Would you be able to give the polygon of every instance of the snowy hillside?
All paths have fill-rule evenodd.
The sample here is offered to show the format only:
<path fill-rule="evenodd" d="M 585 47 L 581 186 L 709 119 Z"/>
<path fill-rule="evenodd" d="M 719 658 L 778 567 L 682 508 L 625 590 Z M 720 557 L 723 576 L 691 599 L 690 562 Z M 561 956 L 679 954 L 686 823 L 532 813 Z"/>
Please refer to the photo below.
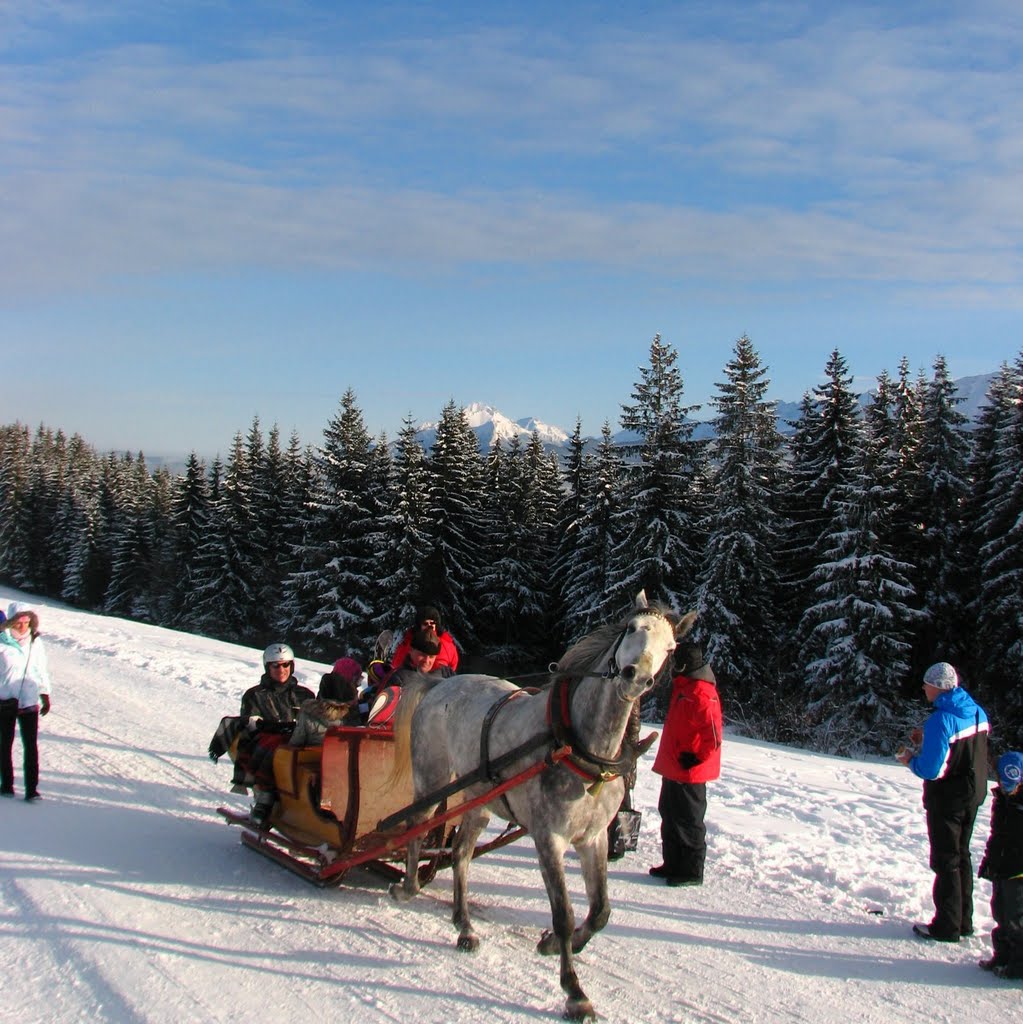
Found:
<path fill-rule="evenodd" d="M 260 675 L 259 653 L 253 650 L 39 602 L 54 681 L 53 712 L 41 722 L 42 803 L 0 800 L 0 955 L 5 1019 L 26 1024 L 234 1024 L 294 1020 L 416 1024 L 558 1021 L 563 1004 L 555 961 L 537 956 L 533 946 L 550 913 L 528 840 L 487 855 L 472 865 L 469 879 L 482 946 L 475 956 L 455 952 L 448 872 L 409 905 L 394 904 L 377 876 L 356 871 L 341 889 L 319 891 L 246 849 L 214 812 L 218 804 L 244 806 L 244 797 L 229 795 L 230 766 L 208 761 L 206 746 L 220 716 L 236 712 L 240 695 Z M 644 815 L 640 850 L 611 866 L 612 922 L 577 959 L 580 977 L 603 1019 L 616 1024 L 926 1022 L 1005 1024 L 1019 1020 L 1021 989 L 977 970 L 989 944 L 988 883 L 977 883 L 976 936 L 956 946 L 932 946 L 910 935 L 911 922 L 928 919 L 930 882 L 919 784 L 899 764 L 840 760 L 728 738 L 722 779 L 710 785 L 708 882 L 700 889 L 666 889 L 646 873 L 659 858 L 653 749 L 642 764 L 636 800 Z M 569 880 L 578 908 L 583 900 L 578 865 L 569 858 Z M 299 676 L 314 686 L 324 666 L 300 661 Z M 978 853 L 988 832 L 985 807 L 974 840 Z M 0 608 L 19 594 L 0 586 Z"/>

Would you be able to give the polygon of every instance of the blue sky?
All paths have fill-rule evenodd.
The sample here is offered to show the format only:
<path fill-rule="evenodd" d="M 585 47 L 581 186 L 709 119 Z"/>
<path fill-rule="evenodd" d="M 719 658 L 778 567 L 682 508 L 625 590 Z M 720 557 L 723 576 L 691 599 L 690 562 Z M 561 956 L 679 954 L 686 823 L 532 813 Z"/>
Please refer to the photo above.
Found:
<path fill-rule="evenodd" d="M 97 446 L 166 454 L 223 452 L 254 417 L 317 444 L 346 387 L 354 389 L 371 431 L 396 435 L 404 417 L 433 421 L 446 403 L 486 402 L 506 413 L 598 434 L 605 419 L 616 427 L 656 332 L 677 348 L 689 403 L 708 403 L 738 336 L 748 333 L 769 369 L 773 397 L 795 401 L 819 380 L 831 349 L 839 347 L 863 388 L 905 355 L 916 372 L 944 354 L 955 377 L 991 372 L 1023 349 L 1023 5 L 1014 0 L 900 2 L 434 3 L 7 0 L 0 7 L 0 342 L 6 350 L 0 420 L 64 427 Z"/>

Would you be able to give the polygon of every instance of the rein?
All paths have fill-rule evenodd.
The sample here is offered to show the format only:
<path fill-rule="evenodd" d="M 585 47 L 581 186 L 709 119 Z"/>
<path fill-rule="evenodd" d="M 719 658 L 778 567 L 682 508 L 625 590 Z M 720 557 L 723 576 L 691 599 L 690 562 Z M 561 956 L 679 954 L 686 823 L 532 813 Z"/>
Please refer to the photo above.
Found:
<path fill-rule="evenodd" d="M 573 751 L 562 763 L 580 777 L 593 784 L 597 791 L 603 783 L 629 773 L 636 767 L 637 753 L 623 740 L 617 757 L 607 758 L 595 754 L 582 745 L 572 727 L 571 718 L 571 699 L 574 688 L 584 677 L 561 676 L 556 679 L 548 697 L 547 712 L 547 721 L 556 746 L 561 747 L 568 746 Z M 591 795 L 596 795 L 596 791 L 591 788 Z"/>

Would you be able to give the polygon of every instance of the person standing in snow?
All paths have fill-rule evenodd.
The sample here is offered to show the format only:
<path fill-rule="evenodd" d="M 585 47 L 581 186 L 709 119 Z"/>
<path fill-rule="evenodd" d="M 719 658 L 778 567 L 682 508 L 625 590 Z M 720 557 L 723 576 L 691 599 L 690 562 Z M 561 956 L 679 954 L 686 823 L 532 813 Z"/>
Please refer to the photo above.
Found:
<path fill-rule="evenodd" d="M 662 776 L 658 809 L 661 819 L 662 864 L 648 869 L 652 876 L 664 879 L 668 887 L 702 885 L 706 853 L 706 829 L 704 824 L 707 806 L 706 783 L 719 778 L 722 740 L 722 713 L 713 670 L 704 657 L 702 647 L 694 643 L 683 643 L 675 651 L 675 664 L 679 673 L 673 680 L 669 707 L 653 770 Z"/>
<path fill-rule="evenodd" d="M 45 648 L 39 633 L 39 619 L 37 611 L 28 604 L 13 601 L 7 610 L 6 619 L 0 627 L 0 698 L 18 700 L 16 713 L 0 717 L 0 796 L 14 798 L 13 746 L 16 722 L 20 733 L 23 750 L 23 768 L 26 802 L 33 802 L 41 799 L 39 791 L 38 725 L 40 715 L 44 716 L 50 712 L 50 685 Z"/>
<path fill-rule="evenodd" d="M 1009 750 L 1000 757 L 997 764 L 998 785 L 994 789 L 990 831 L 978 876 L 992 882 L 991 910 L 995 925 L 991 934 L 993 956 L 978 963 L 980 967 L 1006 979 L 1023 980 L 1023 753 Z"/>
<path fill-rule="evenodd" d="M 952 943 L 973 934 L 973 872 L 970 847 L 977 811 L 986 798 L 989 724 L 985 712 L 960 685 L 956 669 L 946 661 L 931 665 L 923 676 L 923 691 L 934 710 L 924 723 L 919 754 L 905 748 L 897 758 L 921 779 L 930 850 L 929 865 L 935 875 L 932 892 L 936 912 L 929 924 L 915 924 L 912 931 L 921 938 Z"/>

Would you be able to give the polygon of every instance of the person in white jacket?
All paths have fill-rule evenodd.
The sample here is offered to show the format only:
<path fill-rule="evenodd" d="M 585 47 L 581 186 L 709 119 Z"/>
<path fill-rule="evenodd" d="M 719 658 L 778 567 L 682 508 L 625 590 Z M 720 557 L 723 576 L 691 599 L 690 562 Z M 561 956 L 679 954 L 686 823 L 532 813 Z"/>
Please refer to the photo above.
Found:
<path fill-rule="evenodd" d="M 40 798 L 39 790 L 38 725 L 40 715 L 47 715 L 50 709 L 50 685 L 45 648 L 39 633 L 39 616 L 34 608 L 24 603 L 12 602 L 7 611 L 6 619 L 0 627 L 0 698 L 18 700 L 16 713 L 0 715 L 0 797 L 14 797 L 13 744 L 17 722 L 22 742 L 25 800 L 32 803 Z"/>

